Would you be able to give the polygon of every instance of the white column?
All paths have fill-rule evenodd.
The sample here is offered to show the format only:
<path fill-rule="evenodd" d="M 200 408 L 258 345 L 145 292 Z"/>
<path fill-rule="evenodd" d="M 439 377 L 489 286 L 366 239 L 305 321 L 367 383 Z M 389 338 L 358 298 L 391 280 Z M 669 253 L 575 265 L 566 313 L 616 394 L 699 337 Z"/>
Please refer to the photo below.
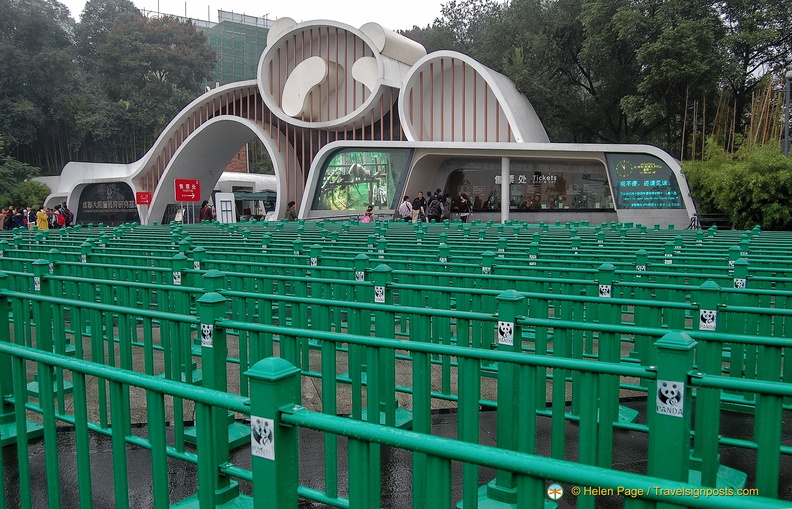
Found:
<path fill-rule="evenodd" d="M 501 222 L 506 222 L 509 218 L 510 185 L 510 159 L 507 157 L 502 157 L 501 174 Z"/>

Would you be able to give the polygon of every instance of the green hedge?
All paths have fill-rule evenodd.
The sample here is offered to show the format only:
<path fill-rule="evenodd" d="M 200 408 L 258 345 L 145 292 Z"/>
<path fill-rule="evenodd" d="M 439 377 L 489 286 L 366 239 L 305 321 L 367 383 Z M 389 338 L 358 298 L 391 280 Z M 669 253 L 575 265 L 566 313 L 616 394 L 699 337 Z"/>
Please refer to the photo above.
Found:
<path fill-rule="evenodd" d="M 737 229 L 747 229 L 759 224 L 764 230 L 792 230 L 792 160 L 784 156 L 778 147 L 762 146 L 739 150 L 732 155 L 718 148 L 708 150 L 707 159 L 703 161 L 688 162 L 683 164 L 683 170 L 688 181 L 692 195 L 701 213 L 722 213 L 728 216 Z"/>

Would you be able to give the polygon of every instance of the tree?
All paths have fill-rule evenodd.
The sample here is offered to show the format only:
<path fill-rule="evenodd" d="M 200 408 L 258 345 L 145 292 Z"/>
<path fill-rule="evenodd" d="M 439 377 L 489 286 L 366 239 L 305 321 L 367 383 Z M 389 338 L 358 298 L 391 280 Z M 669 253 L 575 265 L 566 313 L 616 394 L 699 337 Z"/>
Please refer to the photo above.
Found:
<path fill-rule="evenodd" d="M 105 34 L 95 48 L 97 85 L 107 100 L 102 106 L 104 114 L 112 120 L 112 129 L 103 130 L 104 138 L 93 141 L 117 146 L 125 162 L 139 158 L 150 146 L 167 123 L 185 106 L 202 92 L 202 85 L 209 77 L 215 62 L 214 52 L 206 45 L 205 36 L 189 22 L 181 22 L 172 17 L 154 18 L 122 16 Z"/>
<path fill-rule="evenodd" d="M 85 5 L 75 32 L 77 52 L 81 59 L 84 66 L 91 66 L 95 64 L 97 47 L 104 42 L 108 31 L 121 21 L 134 19 L 142 16 L 140 12 L 130 0 L 89 0 Z"/>
<path fill-rule="evenodd" d="M 792 0 L 722 0 L 714 3 L 723 22 L 725 33 L 718 43 L 728 58 L 721 77 L 724 88 L 731 93 L 737 114 L 736 120 L 738 129 L 744 126 L 749 117 L 747 115 L 752 94 L 765 75 L 782 70 L 789 65 L 792 52 Z"/>
<path fill-rule="evenodd" d="M 8 205 L 15 205 L 21 207 L 31 206 L 32 208 L 37 209 L 43 205 L 44 201 L 52 192 L 47 185 L 38 181 L 28 180 L 21 183 L 7 192 L 0 194 L 0 203 Z"/>
<path fill-rule="evenodd" d="M 618 26 L 619 40 L 626 41 L 634 48 L 636 61 L 639 67 L 637 73 L 637 91 L 622 100 L 624 112 L 641 120 L 644 140 L 652 141 L 668 150 L 676 147 L 681 135 L 684 112 L 687 107 L 688 97 L 705 98 L 714 104 L 724 60 L 717 43 L 722 36 L 722 23 L 710 0 L 654 0 L 646 2 L 635 2 L 617 12 L 614 21 Z"/>
<path fill-rule="evenodd" d="M 22 0 L 18 2 L 0 2 L 0 133 L 5 139 L 9 150 L 19 155 L 32 155 L 42 162 L 48 162 L 55 158 L 58 149 L 50 145 L 55 138 L 49 134 L 63 126 L 57 111 L 69 89 L 73 75 L 73 56 L 71 52 L 71 36 L 73 24 L 66 8 L 57 2 L 42 0 Z"/>
<path fill-rule="evenodd" d="M 4 140 L 0 135 L 0 203 L 3 206 L 14 205 L 23 205 L 34 204 L 30 201 L 26 201 L 28 198 L 35 197 L 36 188 L 40 192 L 45 191 L 42 200 L 50 193 L 49 187 L 39 182 L 31 183 L 25 182 L 32 178 L 40 175 L 39 169 L 18 161 L 6 153 Z M 39 187 L 43 185 L 45 189 Z"/>

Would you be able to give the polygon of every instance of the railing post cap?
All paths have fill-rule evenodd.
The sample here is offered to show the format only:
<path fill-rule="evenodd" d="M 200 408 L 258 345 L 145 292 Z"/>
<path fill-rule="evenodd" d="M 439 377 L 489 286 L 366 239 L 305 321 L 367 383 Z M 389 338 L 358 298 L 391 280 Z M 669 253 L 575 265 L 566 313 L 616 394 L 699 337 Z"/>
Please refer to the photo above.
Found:
<path fill-rule="evenodd" d="M 211 269 L 207 271 L 203 274 L 203 278 L 208 279 L 213 279 L 220 278 L 224 277 L 224 273 L 216 269 Z"/>
<path fill-rule="evenodd" d="M 286 360 L 278 357 L 269 357 L 259 361 L 244 373 L 247 377 L 271 382 L 281 380 L 300 373 L 300 370 Z"/>
<path fill-rule="evenodd" d="M 666 334 L 654 343 L 657 348 L 661 348 L 669 350 L 685 351 L 693 349 L 698 342 L 695 340 L 686 333 L 674 331 Z"/>
<path fill-rule="evenodd" d="M 722 289 L 721 288 L 718 284 L 711 280 L 709 280 L 705 282 L 700 286 L 700 289 L 708 291 L 719 291 Z"/>
<path fill-rule="evenodd" d="M 34 261 L 33 260 L 32 265 L 37 266 L 46 265 L 48 266 L 49 265 L 49 261 L 44 259 L 38 259 Z"/>
<path fill-rule="evenodd" d="M 735 259 L 734 264 L 736 266 L 747 266 L 749 265 L 748 261 L 743 258 L 740 258 L 736 260 Z"/>
<path fill-rule="evenodd" d="M 361 253 L 354 257 L 356 258 L 353 259 L 358 260 L 365 261 L 369 259 L 369 257 L 365 254 Z"/>
<path fill-rule="evenodd" d="M 512 289 L 503 292 L 496 297 L 496 300 L 501 301 L 515 301 L 524 300 L 525 296 L 518 292 Z"/>
<path fill-rule="evenodd" d="M 193 253 L 200 252 L 206 252 L 206 249 L 200 246 L 193 248 L 192 251 Z"/>
<path fill-rule="evenodd" d="M 598 269 L 598 270 L 603 271 L 616 271 L 616 267 L 612 264 L 607 262 L 601 265 Z"/>
<path fill-rule="evenodd" d="M 203 304 L 214 304 L 224 302 L 226 302 L 226 298 L 220 294 L 216 292 L 207 292 L 197 299 L 197 302 Z"/>
<path fill-rule="evenodd" d="M 380 264 L 373 268 L 370 272 L 375 273 L 387 273 L 392 272 L 392 268 L 386 264 Z"/>
<path fill-rule="evenodd" d="M 182 253 L 178 253 L 172 257 L 172 260 L 186 260 L 188 259 L 186 255 Z"/>

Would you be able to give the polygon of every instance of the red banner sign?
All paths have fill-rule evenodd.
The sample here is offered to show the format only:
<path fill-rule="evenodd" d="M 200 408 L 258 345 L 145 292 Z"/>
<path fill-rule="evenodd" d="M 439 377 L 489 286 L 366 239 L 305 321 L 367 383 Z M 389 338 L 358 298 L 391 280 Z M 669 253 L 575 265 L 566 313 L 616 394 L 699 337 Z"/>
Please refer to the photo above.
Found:
<path fill-rule="evenodd" d="M 201 194 L 200 189 L 200 181 L 196 179 L 174 179 L 175 193 L 175 197 L 176 201 L 181 202 L 185 201 L 188 202 L 196 202 L 200 201 Z"/>
<path fill-rule="evenodd" d="M 150 205 L 152 198 L 152 192 L 136 192 L 135 196 L 137 205 Z"/>

